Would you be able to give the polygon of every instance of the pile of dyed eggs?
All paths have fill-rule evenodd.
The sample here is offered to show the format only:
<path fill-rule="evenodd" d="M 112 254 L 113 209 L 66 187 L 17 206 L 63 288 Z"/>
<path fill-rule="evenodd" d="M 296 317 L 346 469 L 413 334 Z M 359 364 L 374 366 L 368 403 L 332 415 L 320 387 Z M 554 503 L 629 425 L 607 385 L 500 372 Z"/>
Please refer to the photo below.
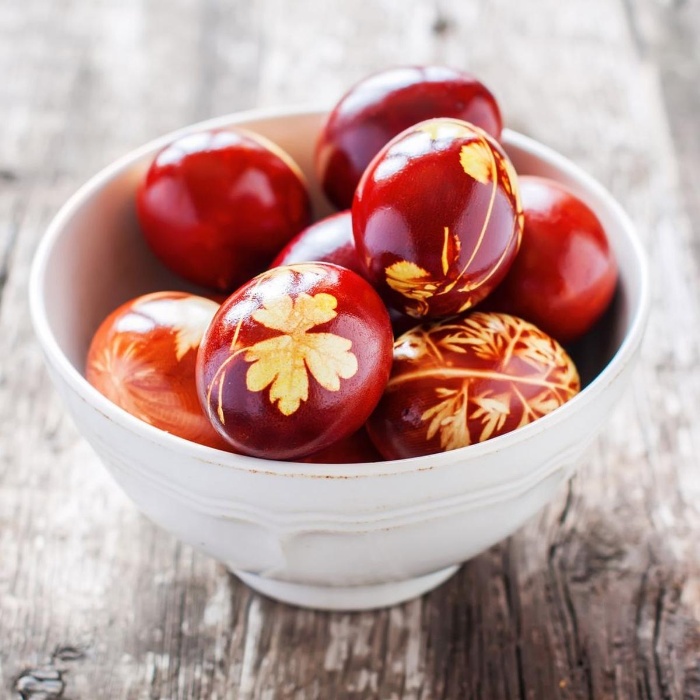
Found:
<path fill-rule="evenodd" d="M 113 402 L 152 425 L 194 442 L 263 458 L 325 462 L 352 462 L 411 457 L 467 446 L 519 428 L 558 408 L 580 390 L 577 368 L 563 347 L 586 334 L 612 301 L 618 271 L 604 231 L 595 214 L 571 192 L 552 180 L 518 175 L 499 142 L 502 120 L 494 95 L 472 75 L 440 66 L 391 69 L 354 85 L 329 114 L 316 143 L 316 173 L 327 196 L 340 212 L 314 223 L 306 179 L 290 156 L 264 138 L 240 129 L 197 133 L 180 138 L 157 154 L 137 192 L 137 216 L 148 245 L 167 267 L 204 290 L 201 295 L 168 290 L 143 296 L 122 305 L 104 321 L 93 338 L 86 365 L 87 379 Z"/>

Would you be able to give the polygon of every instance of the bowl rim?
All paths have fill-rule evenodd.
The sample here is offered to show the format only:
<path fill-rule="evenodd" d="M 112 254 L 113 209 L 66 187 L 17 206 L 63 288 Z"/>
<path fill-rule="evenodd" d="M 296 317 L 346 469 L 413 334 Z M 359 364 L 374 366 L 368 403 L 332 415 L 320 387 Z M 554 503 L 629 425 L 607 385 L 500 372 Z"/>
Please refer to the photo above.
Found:
<path fill-rule="evenodd" d="M 51 254 L 65 227 L 86 201 L 109 182 L 149 154 L 157 151 L 175 139 L 187 134 L 207 129 L 219 129 L 240 126 L 255 131 L 255 126 L 249 123 L 293 117 L 321 117 L 329 111 L 327 107 L 316 105 L 300 105 L 292 107 L 273 107 L 244 110 L 191 124 L 154 139 L 120 157 L 88 179 L 61 207 L 49 224 L 35 251 L 29 278 L 30 313 L 37 338 L 48 362 L 78 396 L 97 411 L 126 430 L 137 433 L 141 438 L 178 454 L 225 469 L 290 477 L 332 479 L 365 478 L 424 471 L 478 459 L 530 441 L 542 432 L 553 428 L 601 395 L 629 363 L 641 343 L 650 307 L 650 274 L 646 252 L 630 218 L 610 192 L 592 176 L 566 157 L 538 141 L 508 128 L 503 130 L 501 140 L 506 148 L 512 146 L 546 162 L 580 183 L 600 200 L 619 222 L 634 256 L 640 280 L 639 295 L 633 308 L 628 330 L 618 348 L 606 366 L 582 391 L 556 410 L 521 428 L 486 441 L 449 451 L 416 457 L 377 462 L 337 464 L 268 460 L 219 450 L 192 442 L 161 430 L 133 416 L 109 400 L 90 384 L 65 355 L 51 329 L 44 302 L 47 268 Z"/>

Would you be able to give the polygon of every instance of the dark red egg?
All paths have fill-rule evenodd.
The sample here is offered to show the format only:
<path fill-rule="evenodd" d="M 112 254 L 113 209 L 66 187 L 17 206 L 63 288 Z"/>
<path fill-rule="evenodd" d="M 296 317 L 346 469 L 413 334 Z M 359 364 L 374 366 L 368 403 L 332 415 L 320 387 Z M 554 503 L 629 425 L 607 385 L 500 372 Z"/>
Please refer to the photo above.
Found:
<path fill-rule="evenodd" d="M 469 315 L 418 326 L 395 341 L 393 370 L 384 395 L 368 422 L 367 427 L 371 438 L 386 459 L 395 459 L 430 454 L 467 446 L 501 435 L 527 424 L 556 409 L 575 395 L 580 389 L 579 376 L 573 362 L 558 343 L 528 322 L 505 314 L 475 312 Z"/>
<path fill-rule="evenodd" d="M 383 461 L 382 457 L 370 439 L 364 427 L 358 431 L 331 445 L 300 460 L 307 463 L 332 464 L 365 463 Z"/>
<path fill-rule="evenodd" d="M 221 449 L 231 449 L 213 428 L 201 408 L 196 390 L 195 371 L 197 351 L 203 334 L 220 305 L 208 299 L 181 292 L 160 292 L 141 296 L 119 307 L 104 320 L 93 337 L 88 353 L 85 372 L 87 380 L 111 401 L 138 418 L 158 428 L 188 440 Z"/>
<path fill-rule="evenodd" d="M 392 68 L 365 78 L 348 91 L 331 112 L 319 136 L 316 152 L 316 170 L 328 198 L 340 209 L 350 208 L 355 189 L 363 172 L 372 159 L 387 142 L 407 128 L 419 122 L 436 117 L 453 117 L 473 123 L 494 137 L 499 139 L 502 126 L 501 114 L 494 96 L 482 83 L 469 73 L 444 66 L 416 66 Z"/>
<path fill-rule="evenodd" d="M 270 267 L 313 261 L 333 263 L 347 268 L 361 275 L 365 274 L 356 252 L 352 228 L 351 212 L 347 210 L 321 219 L 308 227 L 295 236 L 280 252 L 272 263 Z"/>
<path fill-rule="evenodd" d="M 312 454 L 352 434 L 362 426 L 380 398 L 389 375 L 392 359 L 392 333 L 387 311 L 376 292 L 367 281 L 346 268 L 326 263 L 303 263 L 270 269 L 242 286 L 221 306 L 201 343 L 197 365 L 197 383 L 201 402 L 214 426 L 237 450 L 255 456 L 274 459 L 293 459 Z"/>
<path fill-rule="evenodd" d="M 524 216 L 524 229 L 520 250 L 505 279 L 485 302 L 486 307 L 522 316 L 562 343 L 568 343 L 581 337 L 603 313 L 612 300 L 617 280 L 617 264 L 603 227 L 594 212 L 570 190 L 560 183 L 540 177 L 524 176 L 519 178 Z"/>
<path fill-rule="evenodd" d="M 236 131 L 205 131 L 184 136 L 163 149 L 155 158 L 137 192 L 137 210 L 139 221 L 148 244 L 165 265 L 189 281 L 221 291 L 232 290 L 266 268 L 280 249 L 310 222 L 311 204 L 303 175 L 291 158 L 274 144 L 253 133 Z"/>
<path fill-rule="evenodd" d="M 489 294 L 503 278 L 516 255 L 522 231 L 522 218 L 516 174 L 510 161 L 497 142 L 483 131 L 465 122 L 452 119 L 433 119 L 411 127 L 388 143 L 374 159 L 363 175 L 355 195 L 352 212 L 356 249 L 371 281 L 389 305 L 415 318 L 432 318 L 465 312 Z"/>
<path fill-rule="evenodd" d="M 391 307 L 388 307 L 389 315 L 393 329 L 394 337 L 397 338 L 415 326 L 420 323 L 417 319 L 407 315 Z"/>

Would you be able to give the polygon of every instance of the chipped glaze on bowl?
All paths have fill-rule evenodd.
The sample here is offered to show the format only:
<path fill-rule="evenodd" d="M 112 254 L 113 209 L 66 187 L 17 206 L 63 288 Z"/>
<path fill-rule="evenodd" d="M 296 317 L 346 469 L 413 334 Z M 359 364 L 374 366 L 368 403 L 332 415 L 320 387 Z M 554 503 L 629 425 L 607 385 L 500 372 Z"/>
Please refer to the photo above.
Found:
<path fill-rule="evenodd" d="M 613 307 L 579 353 L 585 389 L 562 407 L 527 426 L 487 442 L 434 455 L 385 462 L 331 465 L 269 461 L 227 453 L 189 442 L 145 424 L 111 403 L 85 380 L 82 371 L 91 336 L 107 313 L 132 297 L 161 289 L 190 289 L 161 266 L 148 249 L 136 224 L 134 192 L 153 155 L 177 136 L 199 130 L 242 125 L 267 137 L 289 152 L 309 179 L 317 217 L 330 212 L 313 173 L 313 144 L 324 115 L 320 110 L 247 111 L 198 124 L 157 140 L 125 156 L 95 176 L 68 201 L 54 219 L 38 249 L 31 273 L 30 296 L 33 321 L 52 379 L 83 436 L 88 440 L 122 489 L 148 517 L 181 540 L 216 558 L 254 589 L 280 600 L 317 609 L 353 610 L 380 607 L 410 599 L 435 587 L 455 572 L 459 564 L 513 533 L 558 492 L 604 424 L 629 381 L 649 310 L 649 285 L 646 258 L 630 220 L 612 197 L 586 173 L 550 149 L 513 131 L 504 131 L 503 144 L 518 171 L 553 178 L 567 184 L 593 208 L 605 226 L 620 266 L 620 281 Z"/>

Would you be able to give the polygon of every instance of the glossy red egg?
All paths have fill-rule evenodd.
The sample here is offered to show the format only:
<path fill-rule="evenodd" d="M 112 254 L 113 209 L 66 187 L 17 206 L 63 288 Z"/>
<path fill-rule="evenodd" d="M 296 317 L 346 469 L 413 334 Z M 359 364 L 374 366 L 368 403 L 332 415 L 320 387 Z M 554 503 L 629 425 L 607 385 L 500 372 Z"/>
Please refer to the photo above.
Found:
<path fill-rule="evenodd" d="M 342 266 L 364 276 L 364 268 L 358 259 L 353 236 L 351 215 L 351 211 L 347 210 L 324 218 L 311 225 L 295 236 L 282 250 L 272 262 L 271 267 L 311 261 L 328 262 Z"/>
<path fill-rule="evenodd" d="M 215 427 L 238 451 L 264 458 L 293 459 L 317 452 L 360 429 L 380 398 L 391 370 L 393 339 L 388 314 L 379 296 L 367 281 L 346 268 L 326 263 L 302 263 L 271 269 L 242 286 L 220 308 L 202 341 L 197 362 L 197 381 L 201 402 Z"/>
<path fill-rule="evenodd" d="M 208 299 L 180 292 L 160 292 L 141 296 L 119 307 L 104 320 L 93 337 L 87 357 L 85 374 L 88 381 L 111 401 L 138 418 L 158 428 L 188 440 L 221 449 L 230 449 L 226 442 L 216 433 L 201 408 L 196 390 L 195 371 L 197 351 L 203 334 L 220 305 Z"/>
<path fill-rule="evenodd" d="M 383 397 L 366 425 L 373 442 L 387 459 L 412 457 L 468 446 L 506 433 L 531 422 L 556 409 L 575 395 L 580 389 L 579 376 L 573 362 L 559 344 L 530 323 L 506 314 L 475 312 L 469 315 L 418 326 L 395 341 L 392 373 Z"/>
<path fill-rule="evenodd" d="M 525 176 L 519 178 L 524 217 L 524 230 L 520 250 L 504 281 L 485 302 L 486 307 L 518 315 L 530 321 L 564 344 L 580 338 L 603 313 L 612 300 L 617 280 L 617 264 L 603 227 L 594 212 L 565 186 L 545 178 Z"/>
<path fill-rule="evenodd" d="M 516 255 L 522 231 L 522 218 L 516 174 L 510 161 L 499 145 L 483 131 L 465 122 L 451 119 L 433 119 L 411 127 L 388 143 L 367 168 L 356 191 L 352 214 L 356 250 L 371 281 L 391 306 L 415 318 L 432 318 L 465 312 L 485 297 L 503 278 Z"/>
<path fill-rule="evenodd" d="M 383 461 L 382 457 L 370 439 L 364 426 L 358 431 L 331 445 L 300 460 L 307 463 L 332 464 L 365 463 Z"/>
<path fill-rule="evenodd" d="M 311 210 L 310 201 L 303 175 L 291 158 L 275 145 L 255 134 L 239 131 L 204 131 L 184 136 L 163 149 L 156 157 L 137 191 L 137 210 L 139 221 L 148 244 L 165 265 L 189 281 L 221 291 L 232 290 L 266 268 L 280 249 L 310 222 Z"/>
<path fill-rule="evenodd" d="M 502 122 L 499 107 L 493 95 L 482 83 L 469 73 L 444 66 L 417 66 L 392 68 L 368 77 L 349 90 L 331 112 L 319 136 L 316 152 L 316 171 L 330 201 L 341 209 L 350 208 L 355 189 L 363 172 L 372 159 L 387 142 L 404 130 L 419 122 L 436 117 L 453 117 L 474 123 L 496 138 L 500 137 Z"/>

